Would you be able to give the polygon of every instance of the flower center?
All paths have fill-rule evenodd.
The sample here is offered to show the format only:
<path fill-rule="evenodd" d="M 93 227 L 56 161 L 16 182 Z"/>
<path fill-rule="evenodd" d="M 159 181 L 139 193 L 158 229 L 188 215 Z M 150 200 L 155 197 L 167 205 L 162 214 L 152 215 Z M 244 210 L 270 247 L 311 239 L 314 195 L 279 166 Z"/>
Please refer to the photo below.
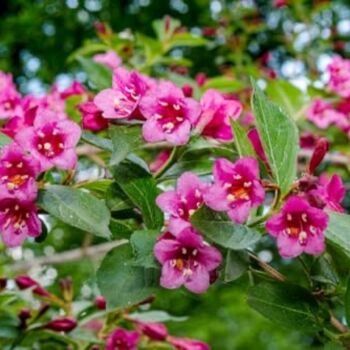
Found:
<path fill-rule="evenodd" d="M 29 212 L 22 207 L 17 204 L 13 204 L 4 209 L 3 211 L 5 214 L 5 221 L 2 227 L 5 231 L 9 226 L 12 226 L 17 232 L 25 227 L 27 223 L 27 219 L 28 219 L 30 215 Z"/>
<path fill-rule="evenodd" d="M 55 129 L 50 133 L 44 133 L 43 131 L 39 131 L 38 133 L 37 146 L 38 151 L 43 155 L 48 158 L 52 158 L 57 156 L 63 152 L 64 148 L 64 141 L 62 135 Z"/>
<path fill-rule="evenodd" d="M 198 261 L 197 263 L 196 258 L 198 254 L 198 250 L 194 248 L 184 247 L 182 247 L 175 258 L 170 261 L 171 266 L 182 272 L 182 273 L 186 278 L 190 278 L 193 274 L 193 270 L 198 266 Z"/>
<path fill-rule="evenodd" d="M 184 115 L 184 111 L 182 107 L 179 103 L 170 103 L 164 100 L 159 100 L 159 110 L 157 114 L 156 113 L 156 118 L 165 133 L 172 133 L 185 119 Z"/>
<path fill-rule="evenodd" d="M 313 235 L 318 232 L 317 228 L 312 225 L 311 224 L 307 213 L 289 213 L 286 215 L 287 227 L 285 231 L 288 235 L 294 237 L 298 238 L 300 244 L 305 245 L 309 234 Z"/>
<path fill-rule="evenodd" d="M 252 182 L 250 181 L 246 181 L 241 175 L 237 174 L 233 175 L 233 181 L 230 183 L 225 183 L 225 186 L 227 190 L 227 199 L 229 202 L 233 202 L 239 200 L 248 201 L 250 198 L 250 196 L 252 188 Z"/>

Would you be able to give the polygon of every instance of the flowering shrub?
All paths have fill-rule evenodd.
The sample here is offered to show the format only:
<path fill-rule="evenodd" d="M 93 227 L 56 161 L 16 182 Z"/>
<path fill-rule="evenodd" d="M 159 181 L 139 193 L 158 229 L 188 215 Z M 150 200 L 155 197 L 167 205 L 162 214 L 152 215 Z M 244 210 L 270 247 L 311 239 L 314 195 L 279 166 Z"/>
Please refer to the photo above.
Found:
<path fill-rule="evenodd" d="M 148 309 L 163 289 L 186 289 L 193 294 L 201 294 L 248 275 L 250 285 L 247 289 L 248 303 L 255 310 L 281 326 L 303 329 L 323 343 L 334 341 L 349 347 L 349 333 L 345 320 L 350 321 L 349 289 L 346 280 L 348 269 L 338 264 L 350 258 L 350 219 L 342 205 L 346 190 L 341 176 L 344 172 L 335 166 L 329 166 L 341 144 L 327 138 L 326 130 L 334 126 L 338 135 L 349 137 L 350 61 L 335 55 L 327 69 L 329 76 L 325 88 L 307 96 L 298 115 L 291 114 L 290 90 L 300 98 L 304 93 L 286 81 L 270 79 L 275 75 L 245 77 L 243 87 L 230 75 L 209 78 L 201 71 L 194 80 L 182 73 L 187 73 L 185 67 L 169 54 L 173 48 L 209 45 L 209 39 L 186 32 L 175 19 L 167 18 L 155 22 L 157 38 L 117 35 L 101 22 L 97 27 L 101 45 L 84 47 L 73 55 L 87 75 L 86 87 L 76 81 L 62 92 L 55 86 L 43 97 L 19 94 L 10 74 L 0 73 L 0 114 L 2 121 L 0 168 L 0 232 L 2 241 L 9 249 L 33 241 L 46 244 L 54 219 L 73 228 L 76 235 L 85 232 L 99 240 L 96 247 L 108 244 L 108 251 L 99 264 L 96 274 L 96 299 L 81 306 L 74 299 L 72 280 L 61 280 L 59 291 L 50 292 L 30 276 L 13 276 L 16 286 L 31 296 L 30 302 L 13 286 L 7 287 L 8 276 L 1 278 L 1 308 L 13 303 L 18 313 L 6 324 L 14 333 L 3 341 L 5 347 L 30 346 L 39 330 L 47 337 L 59 331 L 63 343 L 76 348 L 118 350 L 153 349 L 202 350 L 211 348 L 204 341 L 171 336 L 163 323 L 177 318 L 163 312 Z M 302 273 L 295 278 L 288 269 L 296 264 Z M 276 103 L 276 92 L 282 96 L 282 103 Z"/>

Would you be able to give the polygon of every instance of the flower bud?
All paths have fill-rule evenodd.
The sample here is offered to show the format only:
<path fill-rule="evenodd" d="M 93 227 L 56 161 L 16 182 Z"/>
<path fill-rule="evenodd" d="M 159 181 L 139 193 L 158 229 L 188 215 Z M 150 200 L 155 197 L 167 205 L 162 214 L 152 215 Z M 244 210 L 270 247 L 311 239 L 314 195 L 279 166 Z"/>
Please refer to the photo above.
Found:
<path fill-rule="evenodd" d="M 7 279 L 5 278 L 0 278 L 0 292 L 4 290 L 6 288 L 7 284 Z"/>
<path fill-rule="evenodd" d="M 44 328 L 59 332 L 69 332 L 73 330 L 77 325 L 77 321 L 71 318 L 67 317 L 66 318 L 62 318 L 53 320 L 47 323 L 44 327 Z"/>
<path fill-rule="evenodd" d="M 73 290 L 72 281 L 71 277 L 67 277 L 60 280 L 60 285 L 63 297 L 65 301 L 72 301 L 73 297 Z"/>
<path fill-rule="evenodd" d="M 193 95 L 193 88 L 192 86 L 188 84 L 184 84 L 182 87 L 182 90 L 185 96 L 188 97 L 192 97 Z"/>
<path fill-rule="evenodd" d="M 33 293 L 40 296 L 44 297 L 48 297 L 50 295 L 48 291 L 47 291 L 37 282 L 30 277 L 25 275 L 15 277 L 15 281 L 19 289 L 23 290 L 26 289 L 34 287 L 33 289 Z"/>
<path fill-rule="evenodd" d="M 160 341 L 161 341 L 165 340 L 168 335 L 168 331 L 165 325 L 160 323 L 140 323 L 142 322 L 136 324 L 139 331 L 153 340 Z"/>
<path fill-rule="evenodd" d="M 317 140 L 316 145 L 309 164 L 309 168 L 308 170 L 309 174 L 313 174 L 316 169 L 322 161 L 324 158 L 329 149 L 329 141 L 325 138 L 319 138 L 321 139 Z"/>
<path fill-rule="evenodd" d="M 104 297 L 102 296 L 97 296 L 95 299 L 95 306 L 100 310 L 105 310 L 106 308 L 106 301 Z"/>
<path fill-rule="evenodd" d="M 27 308 L 22 308 L 24 309 L 21 309 L 18 315 L 18 317 L 20 320 L 20 328 L 26 328 L 26 322 L 31 316 L 31 310 Z"/>
<path fill-rule="evenodd" d="M 199 73 L 195 76 L 195 80 L 196 80 L 198 86 L 203 86 L 205 83 L 207 79 L 207 77 L 205 73 L 201 72 Z"/>

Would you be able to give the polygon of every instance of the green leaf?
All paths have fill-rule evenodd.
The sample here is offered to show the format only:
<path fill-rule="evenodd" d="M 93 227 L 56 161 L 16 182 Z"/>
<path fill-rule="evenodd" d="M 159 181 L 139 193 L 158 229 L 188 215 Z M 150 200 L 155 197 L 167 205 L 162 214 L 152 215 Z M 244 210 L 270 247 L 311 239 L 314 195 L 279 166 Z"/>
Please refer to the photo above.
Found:
<path fill-rule="evenodd" d="M 104 238 L 109 238 L 111 233 L 108 227 L 110 220 L 110 213 L 103 200 L 98 199 L 90 193 L 69 187 L 57 185 L 51 185 L 53 186 L 48 186 L 43 190 L 39 190 L 38 205 L 53 216 L 72 226 Z"/>
<path fill-rule="evenodd" d="M 242 225 L 236 224 L 229 219 L 226 214 L 216 212 L 204 206 L 198 210 L 192 215 L 191 220 L 192 225 L 204 235 L 205 237 L 223 247 L 235 250 L 240 250 L 245 249 L 258 242 L 261 236 L 258 232 L 246 226 Z"/>
<path fill-rule="evenodd" d="M 108 179 L 97 179 L 99 180 L 92 181 L 88 181 L 85 183 L 83 183 L 79 184 L 79 188 L 83 188 L 95 193 L 96 194 L 101 195 L 105 195 L 105 194 L 111 185 L 112 184 L 112 180 Z"/>
<path fill-rule="evenodd" d="M 187 317 L 183 317 L 173 316 L 166 312 L 166 311 L 157 310 L 153 310 L 151 311 L 139 312 L 135 312 L 129 315 L 130 319 L 136 320 L 140 322 L 152 322 L 161 323 L 171 321 L 180 322 L 185 321 L 189 318 Z"/>
<path fill-rule="evenodd" d="M 129 198 L 135 206 L 141 210 L 145 225 L 149 229 L 160 229 L 163 225 L 163 214 L 156 204 L 155 201 L 159 193 L 154 178 L 145 169 L 131 162 L 124 162 L 119 165 L 111 168 L 114 178 L 123 191 Z"/>
<path fill-rule="evenodd" d="M 345 314 L 348 326 L 350 323 L 350 277 L 348 277 L 347 283 L 347 287 L 345 295 Z"/>
<path fill-rule="evenodd" d="M 315 331 L 321 328 L 317 321 L 318 306 L 312 295 L 305 289 L 297 285 L 282 283 L 270 282 L 264 281 L 250 288 L 248 295 L 248 304 L 254 309 L 273 322 L 281 326 L 291 329 L 310 331 Z"/>
<path fill-rule="evenodd" d="M 156 34 L 159 41 L 163 42 L 169 39 L 177 28 L 180 27 L 181 23 L 179 20 L 171 18 L 172 17 L 167 17 L 167 19 L 159 19 L 155 20 L 152 22 L 152 26 Z M 169 21 L 168 22 L 167 25 L 165 24 L 165 20 Z M 165 30 L 166 28 L 167 26 L 167 30 Z"/>
<path fill-rule="evenodd" d="M 236 146 L 238 153 L 241 157 L 249 156 L 251 157 L 255 157 L 255 153 L 253 148 L 247 136 L 247 133 L 245 129 L 236 121 L 232 120 L 231 123 L 234 135 L 234 142 Z"/>
<path fill-rule="evenodd" d="M 111 87 L 112 83 L 112 71 L 104 65 L 94 62 L 92 59 L 80 56 L 78 56 L 77 59 L 86 73 L 90 82 L 92 83 L 97 90 L 102 90 Z"/>
<path fill-rule="evenodd" d="M 136 223 L 131 219 L 122 219 L 124 220 L 116 219 L 112 218 L 110 222 L 109 228 L 112 233 L 112 238 L 115 239 L 129 238 L 131 234 L 135 229 L 136 227 Z"/>
<path fill-rule="evenodd" d="M 281 111 L 281 109 L 273 103 L 268 100 L 260 89 L 253 80 L 254 93 L 252 99 L 252 106 L 256 121 L 257 128 L 267 157 L 275 179 L 277 183 L 281 188 L 282 195 L 288 192 L 296 176 L 297 158 L 299 143 L 298 131 L 294 121 Z"/>
<path fill-rule="evenodd" d="M 342 251 L 350 259 L 350 233 L 349 229 L 350 225 L 350 215 L 332 212 L 333 211 L 329 211 L 329 223 L 327 229 L 325 233 L 328 242 L 338 250 Z"/>
<path fill-rule="evenodd" d="M 5 134 L 1 132 L 0 133 L 0 148 L 4 147 L 4 146 L 12 143 L 13 141 L 10 137 Z"/>
<path fill-rule="evenodd" d="M 128 197 L 123 191 L 117 182 L 113 182 L 107 190 L 106 195 L 106 203 L 109 208 L 112 212 L 116 212 L 122 210 L 128 209 L 133 207 L 133 204 Z"/>
<path fill-rule="evenodd" d="M 137 266 L 142 266 L 146 268 L 160 268 L 154 257 L 153 249 L 157 239 L 159 235 L 159 231 L 151 230 L 141 230 L 139 231 L 135 231 L 130 238 L 130 242 L 132 246 L 135 256 L 135 260 L 134 264 Z"/>
<path fill-rule="evenodd" d="M 130 245 L 125 244 L 110 251 L 103 260 L 97 272 L 97 280 L 98 286 L 102 294 L 106 298 L 108 308 L 123 307 L 130 306 L 143 300 L 154 293 L 156 289 L 155 286 L 159 285 L 159 276 L 157 271 L 153 269 L 147 269 L 140 267 L 134 265 L 132 249 Z"/>
<path fill-rule="evenodd" d="M 247 271 L 248 267 L 248 256 L 246 252 L 242 251 L 238 251 L 228 250 L 226 255 L 224 271 L 224 282 L 228 283 L 237 279 L 240 277 Z"/>
<path fill-rule="evenodd" d="M 171 49 L 175 47 L 186 46 L 192 47 L 197 46 L 202 46 L 207 44 L 207 40 L 202 37 L 186 32 L 188 33 L 175 33 L 167 43 L 167 49 Z"/>
<path fill-rule="evenodd" d="M 83 131 L 81 138 L 81 139 L 90 144 L 97 147 L 107 151 L 111 151 L 113 150 L 113 146 L 111 141 L 105 138 L 103 138 L 94 134 L 94 133 L 86 131 Z"/>
<path fill-rule="evenodd" d="M 214 77 L 206 80 L 206 81 L 203 87 L 204 90 L 211 89 L 216 89 L 221 91 L 222 92 L 233 92 L 238 91 L 244 88 L 246 86 L 241 81 L 224 76 L 220 76 L 218 77 Z"/>
<path fill-rule="evenodd" d="M 266 91 L 268 95 L 272 100 L 272 101 L 281 106 L 286 112 L 290 116 L 295 120 L 302 116 L 300 112 L 305 105 L 305 93 L 286 80 L 269 80 Z"/>
<path fill-rule="evenodd" d="M 117 165 L 128 156 L 128 154 L 138 148 L 143 142 L 141 134 L 141 128 L 136 126 L 137 127 L 125 126 L 115 126 L 111 125 L 109 129 L 109 133 L 111 138 L 113 150 L 110 162 L 110 165 Z"/>

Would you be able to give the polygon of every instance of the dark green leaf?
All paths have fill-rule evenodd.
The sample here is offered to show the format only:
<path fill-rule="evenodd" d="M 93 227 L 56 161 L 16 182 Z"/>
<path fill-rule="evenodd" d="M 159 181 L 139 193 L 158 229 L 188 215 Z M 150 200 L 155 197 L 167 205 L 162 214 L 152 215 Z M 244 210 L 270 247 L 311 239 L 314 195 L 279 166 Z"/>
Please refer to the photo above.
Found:
<path fill-rule="evenodd" d="M 256 243 L 260 239 L 261 235 L 256 231 L 246 226 L 233 223 L 225 214 L 216 212 L 204 206 L 194 213 L 191 219 L 191 224 L 207 238 L 223 247 L 235 250 L 240 250 L 245 249 Z"/>
<path fill-rule="evenodd" d="M 91 233 L 105 238 L 109 238 L 111 233 L 108 227 L 110 219 L 110 213 L 103 200 L 98 199 L 90 193 L 69 187 L 57 185 L 50 186 L 47 186 L 44 190 L 40 190 L 37 204 L 43 209 L 53 216 L 72 226 Z"/>
<path fill-rule="evenodd" d="M 83 131 L 81 138 L 81 139 L 90 144 L 107 151 L 112 151 L 113 149 L 112 142 L 109 140 L 96 135 L 94 133 L 87 131 Z"/>
<path fill-rule="evenodd" d="M 111 87 L 112 83 L 112 71 L 104 65 L 94 62 L 92 59 L 80 56 L 78 56 L 77 59 L 80 64 L 87 74 L 89 80 L 94 86 L 95 90 L 100 90 L 105 89 Z"/>
<path fill-rule="evenodd" d="M 318 306 L 312 295 L 305 289 L 299 286 L 285 283 L 267 282 L 265 281 L 251 287 L 248 296 L 248 304 L 257 311 L 267 318 L 279 325 L 287 328 L 308 331 L 314 331 L 320 328 L 317 319 Z"/>
<path fill-rule="evenodd" d="M 130 242 L 132 246 L 134 252 L 135 258 L 135 262 L 134 262 L 136 266 L 142 266 L 146 268 L 158 268 L 159 266 L 156 261 L 154 257 L 153 249 L 156 242 L 156 240 L 159 235 L 159 231 L 147 230 L 142 230 L 138 231 L 135 231 L 130 238 Z"/>
<path fill-rule="evenodd" d="M 155 286 L 159 286 L 159 276 L 157 271 L 153 269 L 147 269 L 140 267 L 134 265 L 132 249 L 130 245 L 126 244 L 111 250 L 103 260 L 97 272 L 97 280 L 98 286 L 102 294 L 106 298 L 108 308 L 125 307 L 132 305 L 143 300 L 154 293 L 156 289 Z"/>
<path fill-rule="evenodd" d="M 126 194 L 136 207 L 140 209 L 142 213 L 145 225 L 149 229 L 160 229 L 163 225 L 163 214 L 157 206 L 155 200 L 159 193 L 154 180 L 151 175 L 143 168 L 131 162 L 124 162 L 119 165 L 111 168 L 113 174 L 116 181 L 123 191 Z"/>
<path fill-rule="evenodd" d="M 136 149 L 143 143 L 141 133 L 141 128 L 136 126 L 133 127 L 129 126 L 115 126 L 111 125 L 109 129 L 109 133 L 111 138 L 113 149 L 111 158 L 110 165 L 117 165 L 128 156 L 128 154 Z"/>
<path fill-rule="evenodd" d="M 131 234 L 135 229 L 136 228 L 136 224 L 134 220 L 130 219 L 125 219 L 121 220 L 112 218 L 110 222 L 109 228 L 112 233 L 112 238 L 114 239 L 129 238 Z"/>
<path fill-rule="evenodd" d="M 253 148 L 247 136 L 247 132 L 246 131 L 239 123 L 235 121 L 231 121 L 231 123 L 234 135 L 234 142 L 236 146 L 238 153 L 241 157 L 249 156 L 251 157 L 255 157 L 255 153 Z"/>
<path fill-rule="evenodd" d="M 347 283 L 347 287 L 345 295 L 345 314 L 348 326 L 350 323 L 350 277 L 348 277 Z"/>
<path fill-rule="evenodd" d="M 106 203 L 109 208 L 112 212 L 128 209 L 133 207 L 133 204 L 126 194 L 123 191 L 119 185 L 115 182 L 113 182 L 109 187 L 106 192 Z"/>
<path fill-rule="evenodd" d="M 256 119 L 256 123 L 260 138 L 274 176 L 277 183 L 281 188 L 282 194 L 287 193 L 296 176 L 297 156 L 299 145 L 298 131 L 294 121 L 290 118 L 277 106 L 268 100 L 259 87 L 253 81 L 254 92 L 252 99 L 252 106 Z"/>
<path fill-rule="evenodd" d="M 224 282 L 230 282 L 236 280 L 246 272 L 248 268 L 248 257 L 246 252 L 244 251 L 238 251 L 228 250 L 226 255 L 224 273 Z"/>

